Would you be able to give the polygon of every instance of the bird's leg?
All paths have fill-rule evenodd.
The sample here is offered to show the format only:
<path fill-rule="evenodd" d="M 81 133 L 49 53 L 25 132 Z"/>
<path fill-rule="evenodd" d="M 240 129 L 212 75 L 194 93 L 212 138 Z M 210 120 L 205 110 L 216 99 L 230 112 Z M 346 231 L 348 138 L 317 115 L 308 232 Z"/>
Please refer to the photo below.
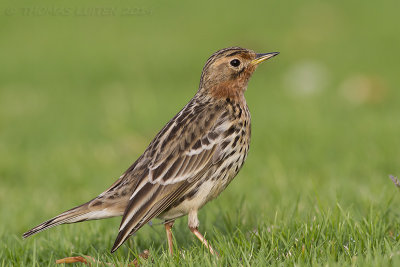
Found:
<path fill-rule="evenodd" d="M 189 227 L 190 231 L 203 243 L 203 245 L 207 247 L 212 255 L 220 256 L 219 255 L 216 251 L 215 252 L 211 246 L 202 234 L 199 232 L 197 227 L 195 228 Z"/>
<path fill-rule="evenodd" d="M 203 244 L 203 245 L 207 247 L 212 255 L 220 256 L 219 255 L 216 251 L 215 252 L 203 235 L 198 231 L 199 221 L 197 215 L 197 210 L 193 210 L 189 212 L 188 217 L 188 225 L 190 230 Z"/>
<path fill-rule="evenodd" d="M 174 223 L 174 221 L 169 221 L 165 223 L 165 228 L 167 236 L 168 242 L 169 251 L 170 255 L 173 255 L 173 240 L 172 231 L 172 227 Z"/>

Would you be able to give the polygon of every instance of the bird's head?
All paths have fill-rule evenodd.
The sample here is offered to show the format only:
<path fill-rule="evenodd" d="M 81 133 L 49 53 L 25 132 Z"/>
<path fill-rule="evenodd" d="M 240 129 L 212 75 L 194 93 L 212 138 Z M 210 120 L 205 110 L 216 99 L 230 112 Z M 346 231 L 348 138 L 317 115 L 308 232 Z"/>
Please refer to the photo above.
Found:
<path fill-rule="evenodd" d="M 203 69 L 200 82 L 199 93 L 210 95 L 216 98 L 229 98 L 238 100 L 243 98 L 243 94 L 247 87 L 248 81 L 252 74 L 260 63 L 279 54 L 279 52 L 275 52 L 262 54 L 258 54 L 251 50 L 238 47 L 229 47 L 215 52 L 207 61 Z"/>

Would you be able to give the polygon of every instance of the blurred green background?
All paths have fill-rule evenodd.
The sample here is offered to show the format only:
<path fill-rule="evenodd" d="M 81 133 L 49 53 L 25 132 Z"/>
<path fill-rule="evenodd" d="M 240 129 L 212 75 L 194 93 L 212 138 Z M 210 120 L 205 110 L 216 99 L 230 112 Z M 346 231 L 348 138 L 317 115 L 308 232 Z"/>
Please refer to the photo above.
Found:
<path fill-rule="evenodd" d="M 13 259 L 24 254 L 29 263 L 34 242 L 47 242 L 44 249 L 58 242 L 53 236 L 62 233 L 71 233 L 61 238 L 68 240 L 68 250 L 75 243 L 73 235 L 77 233 L 90 244 L 94 237 L 83 233 L 90 228 L 82 224 L 54 229 L 23 242 L 20 237 L 23 232 L 60 212 L 90 199 L 112 184 L 144 150 L 158 130 L 189 101 L 196 91 L 203 64 L 214 51 L 229 46 L 241 46 L 260 52 L 280 51 L 280 55 L 259 67 L 250 82 L 246 96 L 252 115 L 252 144 L 247 162 L 238 177 L 219 198 L 206 206 L 200 213 L 203 230 L 211 231 L 221 216 L 236 216 L 237 210 L 245 204 L 245 217 L 252 221 L 271 218 L 296 205 L 300 215 L 318 205 L 322 209 L 334 209 L 337 203 L 362 217 L 373 205 L 379 208 L 388 204 L 398 206 L 400 200 L 388 174 L 400 175 L 400 90 L 399 61 L 400 33 L 398 13 L 400 6 L 399 1 L 270 1 L 254 3 L 239 1 L 220 2 L 104 1 L 2 1 L 0 5 L 0 190 L 0 233 L 4 239 L 3 249 L 25 248 L 20 254 L 7 253 L 2 255 Z M 93 229 L 100 229 L 110 237 L 98 250 L 109 251 L 119 224 L 119 218 L 105 221 L 86 223 Z M 399 222 L 399 209 L 393 208 L 393 225 Z M 166 247 L 161 234 L 154 243 Z M 179 224 L 185 229 L 186 218 Z M 145 227 L 143 235 L 152 231 Z"/>

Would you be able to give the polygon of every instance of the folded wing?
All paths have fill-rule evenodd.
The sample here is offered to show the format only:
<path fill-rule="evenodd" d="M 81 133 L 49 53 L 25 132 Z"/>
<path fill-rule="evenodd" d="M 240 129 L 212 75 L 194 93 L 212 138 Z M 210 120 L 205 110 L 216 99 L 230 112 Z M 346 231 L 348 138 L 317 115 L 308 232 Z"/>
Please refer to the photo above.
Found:
<path fill-rule="evenodd" d="M 221 159 L 221 151 L 219 147 L 226 137 L 223 133 L 232 126 L 229 119 L 229 113 L 222 108 L 219 109 L 215 107 L 199 108 L 190 103 L 171 120 L 157 135 L 143 155 L 144 162 L 148 162 L 148 174 L 137 186 L 130 198 L 129 203 L 124 213 L 117 238 L 111 251 L 114 252 L 127 238 L 152 219 L 160 214 L 183 195 L 211 166 Z"/>

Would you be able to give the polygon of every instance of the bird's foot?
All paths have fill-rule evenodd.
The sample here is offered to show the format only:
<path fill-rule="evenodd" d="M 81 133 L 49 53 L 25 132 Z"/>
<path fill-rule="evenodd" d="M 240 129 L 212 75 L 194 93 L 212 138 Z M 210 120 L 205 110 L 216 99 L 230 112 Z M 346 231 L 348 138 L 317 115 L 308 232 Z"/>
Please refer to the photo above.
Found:
<path fill-rule="evenodd" d="M 209 243 L 202 234 L 198 231 L 197 227 L 189 227 L 190 231 L 201 241 L 206 248 L 208 248 L 209 252 L 213 255 L 214 255 L 218 258 L 220 257 L 219 253 L 213 249 Z"/>

